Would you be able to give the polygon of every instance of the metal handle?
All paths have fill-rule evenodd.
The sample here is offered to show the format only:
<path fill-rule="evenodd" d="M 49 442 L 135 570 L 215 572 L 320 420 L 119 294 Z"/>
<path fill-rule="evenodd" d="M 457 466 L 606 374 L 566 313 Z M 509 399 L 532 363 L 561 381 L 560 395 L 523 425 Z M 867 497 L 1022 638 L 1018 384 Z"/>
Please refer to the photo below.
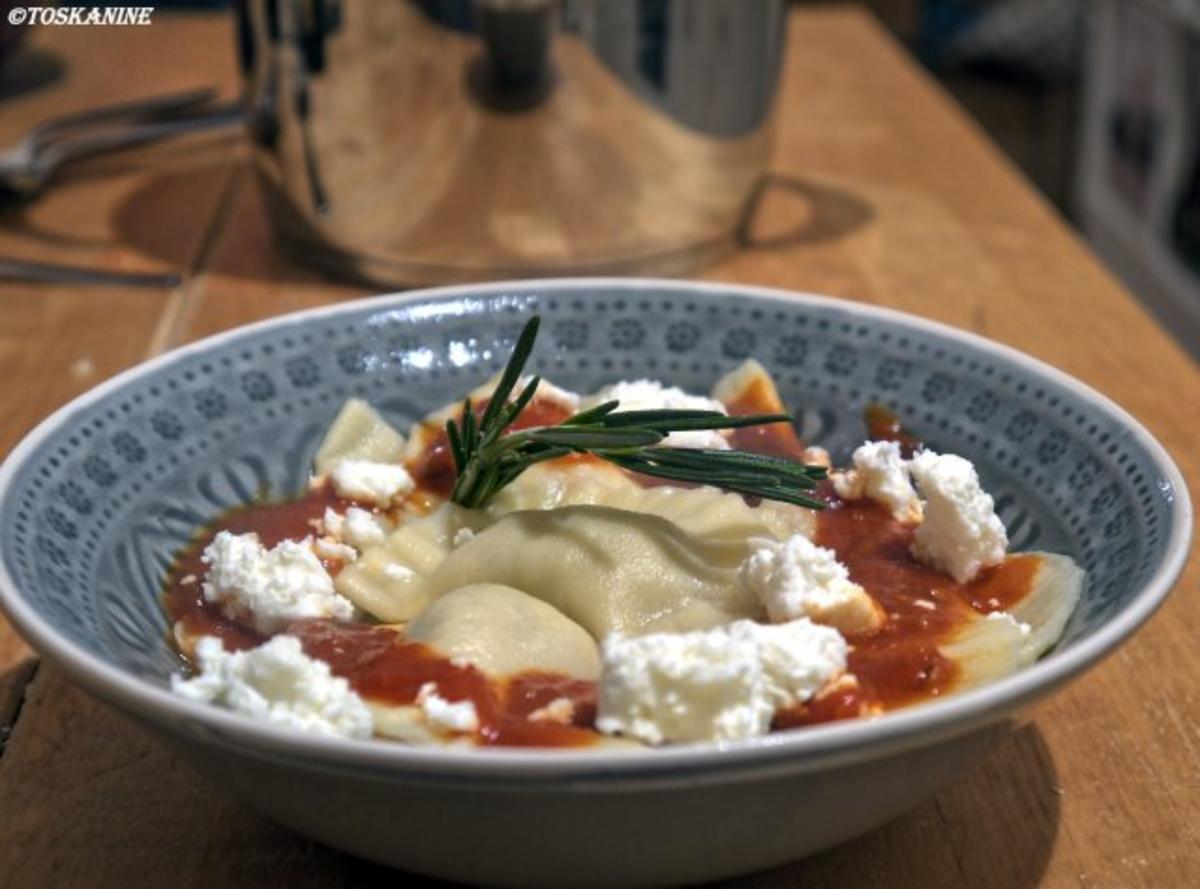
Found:
<path fill-rule="evenodd" d="M 39 168 L 48 170 L 63 164 L 107 152 L 157 141 L 172 136 L 230 125 L 240 121 L 240 107 L 235 103 L 226 103 L 207 113 L 160 122 L 143 124 L 124 129 L 79 136 L 62 142 L 48 148 L 39 156 L 37 163 Z"/>

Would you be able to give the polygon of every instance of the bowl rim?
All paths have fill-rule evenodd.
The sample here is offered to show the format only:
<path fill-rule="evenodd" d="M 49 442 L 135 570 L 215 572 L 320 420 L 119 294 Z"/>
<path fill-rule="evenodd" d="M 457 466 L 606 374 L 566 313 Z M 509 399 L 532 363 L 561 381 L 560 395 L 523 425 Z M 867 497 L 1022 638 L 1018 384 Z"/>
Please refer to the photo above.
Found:
<path fill-rule="evenodd" d="M 778 766 L 813 769 L 925 745 L 994 722 L 1088 669 L 1124 641 L 1159 608 L 1181 573 L 1189 555 L 1193 520 L 1192 506 L 1184 478 L 1165 448 L 1128 412 L 1090 386 L 1034 357 L 971 332 L 897 310 L 813 293 L 749 285 L 642 278 L 587 277 L 522 280 L 428 288 L 356 299 L 285 314 L 220 332 L 128 368 L 58 408 L 23 437 L 0 466 L 0 505 L 14 483 L 17 469 L 37 452 L 43 440 L 78 413 L 134 380 L 237 338 L 372 308 L 382 312 L 414 302 L 443 302 L 508 294 L 525 297 L 603 289 L 637 294 L 672 293 L 759 299 L 842 310 L 850 317 L 867 317 L 952 340 L 1018 366 L 1066 388 L 1119 423 L 1156 461 L 1173 520 L 1164 560 L 1130 602 L 1093 635 L 1014 674 L 984 686 L 870 720 L 851 720 L 727 743 L 695 743 L 641 751 L 615 750 L 474 749 L 420 747 L 295 733 L 175 696 L 166 688 L 136 677 L 71 641 L 24 600 L 4 561 L 0 558 L 0 607 L 31 646 L 61 669 L 71 681 L 133 716 L 256 756 L 333 768 L 366 769 L 394 776 L 535 781 L 659 777 L 690 773 L 720 774 Z"/>

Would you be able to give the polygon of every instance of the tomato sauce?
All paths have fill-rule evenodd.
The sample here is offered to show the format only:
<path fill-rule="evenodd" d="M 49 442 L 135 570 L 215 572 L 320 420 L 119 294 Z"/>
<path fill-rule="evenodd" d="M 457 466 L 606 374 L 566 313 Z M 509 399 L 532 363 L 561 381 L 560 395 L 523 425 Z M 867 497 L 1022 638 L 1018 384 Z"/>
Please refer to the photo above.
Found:
<path fill-rule="evenodd" d="M 945 694 L 954 688 L 960 669 L 939 650 L 976 615 L 1008 609 L 1029 593 L 1039 565 L 1037 557 L 1015 555 L 965 585 L 920 564 L 908 553 L 916 528 L 894 520 L 886 508 L 871 500 L 842 501 L 824 480 L 813 494 L 829 506 L 818 515 L 816 543 L 833 550 L 855 580 L 881 605 L 887 619 L 878 630 L 850 636 L 849 669 L 858 681 L 842 683 L 803 705 L 776 714 L 772 728 L 781 729 L 868 715 Z M 595 743 L 596 684 L 536 671 L 497 681 L 475 668 L 444 658 L 425 645 L 406 642 L 394 629 L 373 625 L 308 619 L 291 624 L 287 632 L 300 638 L 307 654 L 323 660 L 367 700 L 398 705 L 414 705 L 424 684 L 434 683 L 440 696 L 450 701 L 471 700 L 481 721 L 475 740 L 484 745 L 525 746 L 576 746 Z M 265 547 L 311 535 L 327 507 L 347 507 L 326 484 L 291 502 L 256 504 L 229 512 L 192 542 L 171 569 L 164 596 L 166 610 L 188 636 L 217 635 L 229 649 L 251 648 L 266 640 L 260 633 L 226 616 L 204 600 L 201 588 L 206 569 L 200 555 L 219 530 L 257 533 Z M 445 432 L 441 429 L 409 469 L 419 485 L 409 502 L 438 503 L 453 488 L 454 468 Z M 799 460 L 804 446 L 791 423 L 734 430 L 733 447 Z M 864 413 L 872 438 L 897 440 L 907 452 L 921 444 L 888 409 L 874 404 Z M 758 380 L 727 408 L 735 415 L 778 411 L 780 406 L 764 382 Z M 511 428 L 557 424 L 570 414 L 566 407 L 540 398 L 532 402 Z M 562 697 L 571 703 L 566 723 L 527 717 Z M 638 477 L 644 484 L 664 484 L 660 479 Z M 334 573 L 340 564 L 326 565 Z"/>
<path fill-rule="evenodd" d="M 879 440 L 894 441 L 900 445 L 902 456 L 907 459 L 922 447 L 922 441 L 917 435 L 903 426 L 898 416 L 883 404 L 871 403 L 864 409 L 863 418 L 870 440 Z"/>
<path fill-rule="evenodd" d="M 859 682 L 845 687 L 838 687 L 798 706 L 778 711 L 772 722 L 772 730 L 779 730 L 859 717 L 869 715 L 877 709 L 869 694 Z"/>
<path fill-rule="evenodd" d="M 882 627 L 870 633 L 846 637 L 851 646 L 848 669 L 858 678 L 862 697 L 887 709 L 942 695 L 953 689 L 959 674 L 958 664 L 941 654 L 939 648 L 980 614 L 1005 609 L 1028 595 L 1039 564 L 1036 557 L 1015 555 L 963 585 L 948 576 L 919 564 L 909 553 L 916 526 L 895 520 L 887 508 L 870 499 L 847 502 L 835 501 L 818 515 L 816 543 L 835 552 L 853 581 L 861 585 L 882 607 L 887 617 Z"/>
<path fill-rule="evenodd" d="M 478 741 L 485 745 L 516 746 L 579 746 L 594 742 L 599 735 L 590 728 L 595 716 L 596 684 L 541 672 L 522 673 L 502 681 L 491 679 L 475 667 L 446 659 L 424 644 L 406 642 L 393 630 L 361 624 L 343 624 L 326 620 L 309 620 L 292 623 L 287 632 L 300 638 L 306 653 L 329 664 L 334 674 L 343 676 L 362 697 L 375 702 L 402 705 L 416 704 L 421 687 L 434 682 L 439 696 L 451 702 L 472 701 L 479 719 Z M 568 724 L 547 720 L 530 721 L 528 716 L 560 697 L 572 702 L 572 713 Z"/>
<path fill-rule="evenodd" d="M 324 485 L 295 500 L 273 503 L 258 503 L 234 509 L 207 528 L 179 555 L 169 573 L 164 592 L 165 609 L 173 622 L 180 622 L 189 637 L 212 635 L 221 638 L 226 648 L 232 650 L 254 648 L 266 639 L 253 629 L 225 616 L 217 606 L 205 600 L 201 586 L 208 570 L 201 559 L 203 551 L 221 530 L 236 534 L 255 532 L 264 546 L 271 548 L 286 539 L 301 539 L 314 533 L 314 525 L 323 515 L 326 508 L 344 503 L 333 492 L 331 486 Z M 326 564 L 327 570 L 335 570 L 338 566 Z"/>

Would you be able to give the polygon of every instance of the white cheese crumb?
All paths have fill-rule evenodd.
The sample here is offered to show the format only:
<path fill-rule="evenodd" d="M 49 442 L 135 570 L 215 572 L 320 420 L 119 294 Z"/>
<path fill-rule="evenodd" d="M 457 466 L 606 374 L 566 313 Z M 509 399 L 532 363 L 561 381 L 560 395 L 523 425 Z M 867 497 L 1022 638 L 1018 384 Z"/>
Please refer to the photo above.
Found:
<path fill-rule="evenodd" d="M 818 700 L 823 698 L 832 693 L 851 691 L 856 690 L 861 686 L 858 677 L 852 673 L 843 673 L 834 680 L 822 688 L 818 694 L 814 696 Z"/>
<path fill-rule="evenodd" d="M 613 400 L 619 400 L 619 411 L 670 409 L 705 410 L 727 413 L 725 406 L 720 402 L 710 398 L 690 394 L 677 387 L 668 387 L 659 381 L 647 379 L 621 382 L 605 387 L 587 399 L 584 406 L 591 406 Z M 727 437 L 717 430 L 690 430 L 670 433 L 662 443 L 668 447 L 710 449 L 730 449 Z"/>
<path fill-rule="evenodd" d="M 318 531 L 337 539 L 343 539 L 345 524 L 345 517 L 331 508 L 326 507 L 322 518 L 318 527 Z"/>
<path fill-rule="evenodd" d="M 359 552 L 354 548 L 327 537 L 320 537 L 315 540 L 313 544 L 314 551 L 321 559 L 348 563 L 356 560 Z"/>
<path fill-rule="evenodd" d="M 246 651 L 226 653 L 219 638 L 207 636 L 200 639 L 194 650 L 202 672 L 190 680 L 177 675 L 171 677 L 171 691 L 180 696 L 195 701 L 216 704 L 253 719 L 311 733 L 368 739 L 373 731 L 373 720 L 369 709 L 343 678 L 333 676 L 328 665 L 305 654 L 298 639 L 280 634 L 259 647 Z"/>
<path fill-rule="evenodd" d="M 765 690 L 757 645 L 734 637 L 726 628 L 707 631 L 679 634 L 653 634 L 633 638 L 611 635 L 602 643 L 602 672 L 599 689 L 597 729 L 608 734 L 625 734 L 654 745 L 670 742 L 737 739 L 764 734 L 774 713 Z"/>
<path fill-rule="evenodd" d="M 358 549 L 362 550 L 382 542 L 386 538 L 389 525 L 385 519 L 359 507 L 351 507 L 346 511 L 342 537 L 345 542 Z"/>
<path fill-rule="evenodd" d="M 528 719 L 535 722 L 553 722 L 569 726 L 573 719 L 575 714 L 575 705 L 569 698 L 559 697 L 529 714 Z"/>
<path fill-rule="evenodd" d="M 433 727 L 447 731 L 461 733 L 475 732 L 479 727 L 479 719 L 473 702 L 469 700 L 452 702 L 440 696 L 435 683 L 429 681 L 420 687 L 416 701 L 421 708 L 428 723 Z"/>
<path fill-rule="evenodd" d="M 802 703 L 815 695 L 834 679 L 844 676 L 848 646 L 841 634 L 836 630 L 803 618 L 778 625 L 765 625 L 745 620 L 732 631 L 748 634 L 758 643 L 763 670 L 769 693 L 775 708 L 791 707 Z"/>
<path fill-rule="evenodd" d="M 836 494 L 843 500 L 854 500 L 861 499 L 864 495 L 864 480 L 855 469 L 837 470 L 830 473 L 829 477 Z"/>
<path fill-rule="evenodd" d="M 359 507 L 351 506 L 344 515 L 327 506 L 321 524 L 321 529 L 328 535 L 360 551 L 381 542 L 386 538 L 388 527 L 385 519 Z"/>
<path fill-rule="evenodd" d="M 909 463 L 911 473 L 925 499 L 924 518 L 915 535 L 912 553 L 922 563 L 951 575 L 957 582 L 964 583 L 975 577 L 982 568 L 998 564 L 1004 559 L 1008 543 L 1005 528 L 995 513 L 993 499 L 981 489 L 975 468 L 967 459 L 953 455 L 942 455 L 926 450 L 916 455 Z"/>
<path fill-rule="evenodd" d="M 452 547 L 456 548 L 464 544 L 475 537 L 475 532 L 470 528 L 464 527 L 457 530 L 454 534 L 451 541 Z"/>
<path fill-rule="evenodd" d="M 219 605 L 224 613 L 232 619 L 249 621 L 258 632 L 270 634 L 282 631 L 291 621 L 302 618 L 329 617 L 348 621 L 353 615 L 353 606 L 350 601 L 336 593 L 332 581 L 308 541 L 300 542 L 285 540 L 269 550 L 262 546 L 255 533 L 236 535 L 221 530 L 200 557 L 209 569 L 202 588 L 205 600 Z"/>
<path fill-rule="evenodd" d="M 336 465 L 330 475 L 335 490 L 339 496 L 386 507 L 398 494 L 405 494 L 413 490 L 415 482 L 403 466 L 362 460 L 343 460 Z"/>
<path fill-rule="evenodd" d="M 751 552 L 738 570 L 739 583 L 762 603 L 770 619 L 777 623 L 808 617 L 818 623 L 837 627 L 843 634 L 873 629 L 883 621 L 883 612 L 862 587 L 850 580 L 846 567 L 838 561 L 833 551 L 817 546 L 802 535 L 795 535 L 781 542 L 766 537 L 750 540 Z"/>
<path fill-rule="evenodd" d="M 922 507 L 910 479 L 909 470 L 901 455 L 899 443 L 890 441 L 868 441 L 855 450 L 852 456 L 853 470 L 832 473 L 831 478 L 835 491 L 841 499 L 851 500 L 866 497 L 877 501 L 888 507 L 897 520 L 912 523 L 921 522 Z"/>
<path fill-rule="evenodd" d="M 745 620 L 710 630 L 675 634 L 661 633 L 629 638 L 615 634 L 604 639 L 596 725 L 601 732 L 632 736 L 650 744 L 697 741 L 725 741 L 766 734 L 776 709 L 806 700 L 845 669 L 847 645 L 838 631 L 803 619 L 774 627 Z"/>

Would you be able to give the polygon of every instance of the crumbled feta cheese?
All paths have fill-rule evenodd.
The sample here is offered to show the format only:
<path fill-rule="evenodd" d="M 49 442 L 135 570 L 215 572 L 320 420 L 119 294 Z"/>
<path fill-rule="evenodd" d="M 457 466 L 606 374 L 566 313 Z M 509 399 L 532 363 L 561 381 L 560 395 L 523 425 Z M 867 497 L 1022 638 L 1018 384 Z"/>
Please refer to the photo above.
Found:
<path fill-rule="evenodd" d="M 836 627 L 845 634 L 877 628 L 884 619 L 881 609 L 863 588 L 850 580 L 846 567 L 838 561 L 833 551 L 817 546 L 802 535 L 794 535 L 782 542 L 767 538 L 757 538 L 751 541 L 751 552 L 739 568 L 738 582 L 762 603 L 770 619 L 778 623 L 807 617 L 818 623 Z"/>
<path fill-rule="evenodd" d="M 602 665 L 596 725 L 601 732 L 628 735 L 654 745 L 669 742 L 740 739 L 764 733 L 774 710 L 765 692 L 757 646 L 720 629 L 682 634 L 653 634 L 632 638 L 610 635 L 601 646 Z"/>
<path fill-rule="evenodd" d="M 776 709 L 806 700 L 845 669 L 847 646 L 838 631 L 803 619 L 775 627 L 745 620 L 710 630 L 675 634 L 659 633 L 630 638 L 613 634 L 602 643 L 602 672 L 599 688 L 597 728 L 604 733 L 629 735 L 650 744 L 711 740 L 724 741 L 766 734 Z"/>
<path fill-rule="evenodd" d="M 855 450 L 852 456 L 853 469 L 845 472 L 835 472 L 830 476 L 839 498 L 850 500 L 865 497 L 878 501 L 889 508 L 895 518 L 901 521 L 913 523 L 921 521 L 922 515 L 921 505 L 910 479 L 908 467 L 902 457 L 899 444 L 891 441 L 868 441 Z"/>
<path fill-rule="evenodd" d="M 926 450 L 916 455 L 909 463 L 911 473 L 925 499 L 924 518 L 915 535 L 911 553 L 921 562 L 949 574 L 960 583 L 968 582 L 984 567 L 998 564 L 1004 559 L 1008 543 L 1005 528 L 995 513 L 993 499 L 981 489 L 975 468 L 967 459 L 953 455 L 942 455 Z"/>
<path fill-rule="evenodd" d="M 777 709 L 798 705 L 817 694 L 835 677 L 844 676 L 848 647 L 840 633 L 835 629 L 801 618 L 784 624 L 765 625 L 746 620 L 733 627 L 733 632 L 748 634 L 758 643 L 764 676 L 772 702 Z"/>
<path fill-rule="evenodd" d="M 829 475 L 829 481 L 833 481 L 833 491 L 843 500 L 858 500 L 863 498 L 863 476 L 858 474 L 858 469 L 834 469 Z"/>
<path fill-rule="evenodd" d="M 544 706 L 535 710 L 528 715 L 528 720 L 536 722 L 553 722 L 569 726 L 575 715 L 575 704 L 568 698 L 560 697 L 553 700 Z"/>
<path fill-rule="evenodd" d="M 814 695 L 814 700 L 819 700 L 824 698 L 833 693 L 853 691 L 859 689 L 861 685 L 857 676 L 852 673 L 843 673 L 822 688 L 818 694 Z"/>
<path fill-rule="evenodd" d="M 205 549 L 200 559 L 209 567 L 202 589 L 206 601 L 218 604 L 229 618 L 250 622 L 258 632 L 269 634 L 281 631 L 292 621 L 301 618 L 330 617 L 348 621 L 353 615 L 353 604 L 335 592 L 332 579 L 324 568 L 309 542 L 283 541 L 269 551 L 262 545 L 255 533 L 237 535 L 222 530 Z"/>
<path fill-rule="evenodd" d="M 457 530 L 453 535 L 451 543 L 454 548 L 461 546 L 476 536 L 474 531 L 470 528 L 464 527 Z"/>
<path fill-rule="evenodd" d="M 422 709 L 426 720 L 431 726 L 446 731 L 462 733 L 475 732 L 479 727 L 478 715 L 473 702 L 469 700 L 452 702 L 440 696 L 435 683 L 429 682 L 420 686 L 416 702 Z"/>
<path fill-rule="evenodd" d="M 386 538 L 388 527 L 385 519 L 359 507 L 351 506 L 344 515 L 327 507 L 321 524 L 325 534 L 351 546 L 360 551 L 381 542 Z"/>
<path fill-rule="evenodd" d="M 357 507 L 350 507 L 346 512 L 342 538 L 349 544 L 360 550 L 375 545 L 384 541 L 390 528 L 387 520 L 368 511 Z"/>
<path fill-rule="evenodd" d="M 355 738 L 369 738 L 374 725 L 369 709 L 343 678 L 333 676 L 328 665 L 305 654 L 298 639 L 280 634 L 259 647 L 246 651 L 226 652 L 219 638 L 208 636 L 199 639 L 195 651 L 201 672 L 194 679 L 172 676 L 171 687 L 175 694 L 194 701 L 216 704 L 251 718 L 306 732 Z"/>
<path fill-rule="evenodd" d="M 339 496 L 360 501 L 386 506 L 399 494 L 405 494 L 413 490 L 415 482 L 403 466 L 362 460 L 343 460 L 336 465 L 330 475 L 335 490 Z"/>
<path fill-rule="evenodd" d="M 337 539 L 342 539 L 344 533 L 345 523 L 345 517 L 331 508 L 326 507 L 322 518 L 318 527 L 318 531 Z"/>
<path fill-rule="evenodd" d="M 331 561 L 352 562 L 356 560 L 358 553 L 355 548 L 327 537 L 319 537 L 313 543 L 314 552 L 322 559 Z"/>
<path fill-rule="evenodd" d="M 864 496 L 865 489 L 864 480 L 857 470 L 850 469 L 848 470 L 836 470 L 830 473 L 829 478 L 836 494 L 843 500 L 857 500 Z"/>
<path fill-rule="evenodd" d="M 720 402 L 707 397 L 692 395 L 676 387 L 668 387 L 658 381 L 646 379 L 631 381 L 622 381 L 604 388 L 586 400 L 585 406 L 590 406 L 613 400 L 620 401 L 619 411 L 672 409 L 705 410 L 727 413 L 725 406 Z M 662 443 L 669 447 L 710 449 L 727 449 L 731 446 L 726 438 L 719 430 L 690 430 L 670 433 Z"/>

